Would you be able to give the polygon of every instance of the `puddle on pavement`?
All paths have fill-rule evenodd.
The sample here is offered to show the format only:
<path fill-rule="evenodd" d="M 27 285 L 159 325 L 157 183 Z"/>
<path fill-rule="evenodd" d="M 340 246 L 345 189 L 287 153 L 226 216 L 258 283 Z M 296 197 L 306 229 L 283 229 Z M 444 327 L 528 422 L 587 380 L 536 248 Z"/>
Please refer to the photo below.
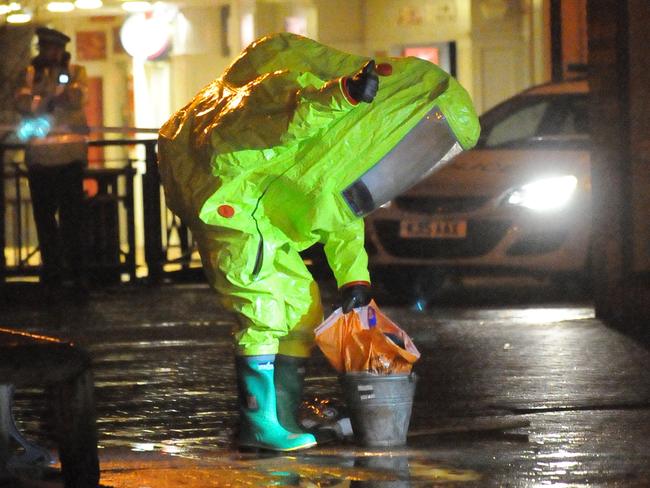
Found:
<path fill-rule="evenodd" d="M 118 488 L 139 488 L 247 486 L 330 486 L 385 487 L 429 486 L 442 483 L 473 481 L 480 478 L 476 472 L 459 470 L 439 463 L 424 452 L 410 451 L 404 456 L 378 456 L 355 450 L 310 450 L 309 455 L 276 457 L 272 458 L 233 456 L 232 439 L 237 420 L 237 400 L 230 339 L 221 323 L 166 323 L 151 333 L 151 321 L 143 321 L 142 330 L 135 325 L 103 331 L 100 326 L 88 325 L 86 346 L 93 356 L 102 477 L 102 485 Z M 341 394 L 338 379 L 324 359 L 315 355 L 310 364 L 305 389 L 305 398 L 312 399 L 306 407 L 308 414 L 324 419 L 336 416 L 341 408 Z M 45 410 L 40 394 L 24 391 L 17 395 L 15 412 L 27 433 L 43 440 L 41 419 Z"/>
<path fill-rule="evenodd" d="M 130 372 L 131 379 L 120 381 L 120 373 L 111 365 L 102 372 L 97 394 L 105 400 L 98 405 L 102 414 L 99 419 L 102 486 L 114 488 L 186 488 L 295 486 L 308 487 L 420 487 L 455 482 L 470 482 L 480 479 L 478 473 L 441 465 L 423 451 L 413 450 L 386 452 L 369 452 L 345 443 L 341 448 L 313 449 L 296 456 L 256 455 L 232 454 L 232 437 L 236 419 L 236 400 L 231 385 L 209 386 L 212 379 L 207 376 L 200 387 L 195 378 L 192 384 L 161 383 L 154 373 L 162 367 L 150 358 L 138 373 Z M 337 415 L 341 407 L 336 399 L 337 379 L 332 376 L 322 375 L 311 378 L 307 385 L 307 390 L 320 392 L 302 406 L 307 415 L 323 420 Z M 20 411 L 35 422 L 38 412 L 22 407 Z M 30 398 L 22 397 L 21 406 L 28 407 Z M 37 421 L 29 430 L 38 434 Z M 130 394 L 124 399 L 125 389 Z"/>
<path fill-rule="evenodd" d="M 218 453 L 204 454 L 198 459 L 179 457 L 168 457 L 148 453 L 139 458 L 137 454 L 131 454 L 127 460 L 123 454 L 114 460 L 102 460 L 102 484 L 115 488 L 164 488 L 179 487 L 196 488 L 248 486 L 252 487 L 289 486 L 312 487 L 338 487 L 393 488 L 420 487 L 440 484 L 478 481 L 481 475 L 473 471 L 456 469 L 442 466 L 427 458 L 426 453 L 418 451 L 382 452 L 369 452 L 361 450 L 331 448 L 314 450 L 297 456 L 276 455 L 263 456 L 247 455 L 237 455 L 226 457 Z"/>

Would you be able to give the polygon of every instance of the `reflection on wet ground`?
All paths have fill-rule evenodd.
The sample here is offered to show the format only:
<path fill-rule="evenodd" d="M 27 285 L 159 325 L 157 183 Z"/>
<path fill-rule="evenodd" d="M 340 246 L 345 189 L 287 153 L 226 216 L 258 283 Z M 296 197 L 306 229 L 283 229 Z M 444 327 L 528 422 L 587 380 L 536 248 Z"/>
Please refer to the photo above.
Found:
<path fill-rule="evenodd" d="M 419 378 L 412 417 L 408 450 L 372 455 L 349 444 L 333 448 L 319 448 L 300 455 L 265 457 L 237 454 L 232 443 L 237 418 L 231 343 L 234 319 L 218 309 L 211 292 L 202 286 L 181 286 L 156 289 L 140 288 L 97 293 L 85 308 L 52 309 L 15 305 L 0 312 L 1 325 L 72 338 L 90 351 L 94 359 L 103 484 L 117 487 L 306 486 L 350 486 L 383 487 L 430 486 L 449 482 L 466 486 L 607 485 L 644 486 L 650 479 L 650 354 L 646 348 L 595 321 L 590 304 L 538 303 L 528 305 L 465 307 L 439 305 L 420 312 L 407 307 L 388 307 L 384 310 L 411 335 L 423 355 L 415 367 Z M 308 365 L 307 399 L 326 399 L 331 407 L 342 409 L 338 378 L 317 351 Z M 41 438 L 43 408 L 38 391 L 21 391 L 16 398 L 16 411 L 27 432 Z M 504 431 L 497 428 L 501 419 L 518 419 L 517 427 Z M 326 310 L 333 302 L 325 292 Z"/>
<path fill-rule="evenodd" d="M 429 486 L 440 484 L 478 481 L 481 477 L 473 471 L 445 468 L 433 463 L 426 452 L 406 451 L 399 453 L 372 453 L 349 449 L 344 451 L 317 449 L 307 454 L 292 456 L 270 456 L 266 457 L 238 455 L 227 456 L 205 452 L 198 461 L 180 457 L 162 459 L 154 456 L 149 459 L 127 460 L 121 457 L 115 461 L 109 458 L 104 461 L 102 481 L 116 488 L 138 486 L 144 484 L 161 488 L 185 486 L 190 478 L 194 486 L 208 487 L 241 486 L 267 487 L 272 486 L 389 488 Z"/>

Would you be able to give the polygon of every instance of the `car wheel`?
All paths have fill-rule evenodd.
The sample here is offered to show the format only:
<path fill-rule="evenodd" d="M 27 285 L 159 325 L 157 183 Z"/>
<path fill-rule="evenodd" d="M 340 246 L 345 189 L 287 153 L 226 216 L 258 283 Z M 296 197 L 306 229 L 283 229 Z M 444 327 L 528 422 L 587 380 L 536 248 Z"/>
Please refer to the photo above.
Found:
<path fill-rule="evenodd" d="M 587 260 L 585 265 L 583 269 L 577 278 L 577 285 L 579 289 L 581 296 L 588 298 L 592 298 L 594 291 L 594 276 L 593 253 L 592 249 L 590 248 Z"/>
<path fill-rule="evenodd" d="M 97 442 L 98 437 L 94 397 L 93 375 L 89 369 L 52 389 L 55 427 L 62 472 L 65 487 L 91 488 L 97 486 L 100 478 L 100 473 Z"/>
<path fill-rule="evenodd" d="M 570 274 L 560 275 L 553 277 L 552 283 L 556 293 L 561 297 L 581 300 L 593 298 L 594 284 L 594 276 L 593 251 L 590 247 L 585 263 L 582 269 L 576 272 Z"/>

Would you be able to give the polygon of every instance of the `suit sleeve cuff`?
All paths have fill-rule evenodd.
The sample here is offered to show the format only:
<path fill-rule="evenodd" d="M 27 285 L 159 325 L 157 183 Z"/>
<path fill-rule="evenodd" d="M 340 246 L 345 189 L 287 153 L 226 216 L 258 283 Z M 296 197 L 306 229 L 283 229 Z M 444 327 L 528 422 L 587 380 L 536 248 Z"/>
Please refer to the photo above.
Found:
<path fill-rule="evenodd" d="M 352 97 L 349 93 L 346 84 L 347 77 L 341 77 L 339 83 L 340 88 L 345 98 L 352 106 L 356 106 L 359 102 L 353 98 Z"/>
<path fill-rule="evenodd" d="M 355 285 L 370 286 L 370 282 L 369 281 L 361 280 L 356 280 L 358 281 L 353 281 L 345 283 L 345 284 L 340 287 L 341 290 Z"/>

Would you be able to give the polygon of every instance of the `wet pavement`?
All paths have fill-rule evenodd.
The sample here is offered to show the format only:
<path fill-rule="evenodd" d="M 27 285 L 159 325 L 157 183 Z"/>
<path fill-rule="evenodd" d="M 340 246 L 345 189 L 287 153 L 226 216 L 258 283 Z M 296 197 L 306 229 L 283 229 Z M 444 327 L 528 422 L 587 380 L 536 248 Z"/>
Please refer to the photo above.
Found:
<path fill-rule="evenodd" d="M 382 487 L 467 486 L 650 486 L 650 350 L 644 345 L 595 321 L 589 302 L 562 301 L 556 297 L 498 306 L 499 299 L 477 300 L 465 307 L 444 299 L 422 312 L 408 306 L 389 305 L 383 310 L 411 335 L 423 356 L 414 369 L 419 377 L 407 447 L 389 450 L 363 449 L 350 442 L 324 446 L 288 456 L 242 454 L 235 451 L 232 439 L 237 420 L 231 342 L 234 318 L 220 309 L 209 289 L 201 284 L 154 287 L 133 286 L 93 292 L 90 302 L 84 307 L 44 307 L 29 287 L 1 305 L 0 325 L 70 338 L 87 349 L 93 357 L 100 438 L 102 485 L 115 487 L 332 486 Z M 324 401 L 343 409 L 337 375 L 318 351 L 309 362 L 306 395 L 312 405 Z M 44 408 L 40 391 L 18 391 L 15 411 L 22 426 L 29 435 L 46 443 L 41 420 Z M 324 302 L 331 310 L 335 296 L 330 286 L 324 286 Z"/>

